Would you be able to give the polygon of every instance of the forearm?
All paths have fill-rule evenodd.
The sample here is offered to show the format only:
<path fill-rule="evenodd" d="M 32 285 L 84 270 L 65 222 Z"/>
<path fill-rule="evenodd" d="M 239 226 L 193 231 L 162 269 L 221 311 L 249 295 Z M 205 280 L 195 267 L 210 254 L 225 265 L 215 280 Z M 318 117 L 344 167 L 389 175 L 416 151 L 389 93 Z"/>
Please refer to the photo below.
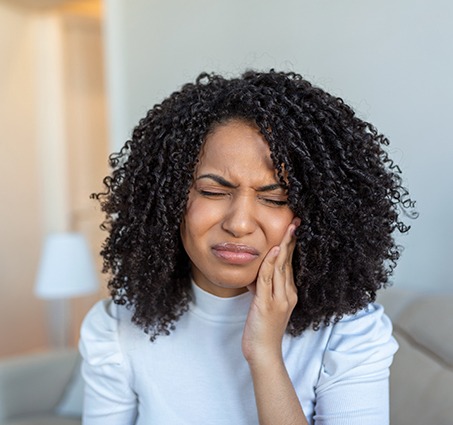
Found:
<path fill-rule="evenodd" d="M 282 359 L 271 359 L 253 363 L 249 363 L 253 382 L 260 425 L 308 425 L 307 421 L 296 393 L 288 374 Z"/>

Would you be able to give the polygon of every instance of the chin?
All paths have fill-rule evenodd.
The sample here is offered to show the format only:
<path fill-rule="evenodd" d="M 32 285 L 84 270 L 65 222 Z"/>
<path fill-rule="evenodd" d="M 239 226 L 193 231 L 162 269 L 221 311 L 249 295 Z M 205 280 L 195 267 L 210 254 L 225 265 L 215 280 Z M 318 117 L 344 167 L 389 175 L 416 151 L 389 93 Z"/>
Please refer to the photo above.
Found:
<path fill-rule="evenodd" d="M 225 279 L 225 278 L 211 281 L 217 286 L 227 289 L 246 289 L 247 286 L 255 282 L 256 280 L 256 275 L 254 278 L 246 279 L 245 278 L 239 279 Z"/>

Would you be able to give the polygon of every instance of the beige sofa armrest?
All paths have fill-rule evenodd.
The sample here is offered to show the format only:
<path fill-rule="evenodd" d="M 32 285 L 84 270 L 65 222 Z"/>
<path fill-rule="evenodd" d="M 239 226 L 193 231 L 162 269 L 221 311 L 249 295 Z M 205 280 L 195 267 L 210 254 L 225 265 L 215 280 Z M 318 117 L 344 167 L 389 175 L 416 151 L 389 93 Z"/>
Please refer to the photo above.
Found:
<path fill-rule="evenodd" d="M 77 350 L 66 350 L 46 353 L 27 355 L 0 360 L 0 422 L 13 417 L 22 415 L 51 412 L 62 397 L 66 386 L 77 363 Z"/>
<path fill-rule="evenodd" d="M 452 409 L 453 401 L 453 342 L 451 336 L 451 331 L 453 327 L 453 295 L 448 293 L 438 294 L 417 293 L 392 288 L 379 296 L 378 301 L 382 302 L 394 325 L 394 335 L 400 346 L 399 350 L 396 354 L 391 368 L 390 381 L 390 424 L 395 425 L 410 425 L 417 424 L 444 425 L 453 423 Z"/>

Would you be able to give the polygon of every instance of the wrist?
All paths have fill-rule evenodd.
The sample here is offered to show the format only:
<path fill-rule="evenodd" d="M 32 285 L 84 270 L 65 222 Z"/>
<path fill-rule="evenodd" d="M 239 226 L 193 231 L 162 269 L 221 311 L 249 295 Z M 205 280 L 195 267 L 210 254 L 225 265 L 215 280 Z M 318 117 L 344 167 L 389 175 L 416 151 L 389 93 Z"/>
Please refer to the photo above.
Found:
<path fill-rule="evenodd" d="M 283 358 L 281 352 L 267 352 L 261 351 L 253 356 L 246 357 L 246 359 L 252 372 L 256 371 L 258 372 L 262 370 L 270 370 L 279 367 L 283 366 L 284 368 L 284 363 Z"/>

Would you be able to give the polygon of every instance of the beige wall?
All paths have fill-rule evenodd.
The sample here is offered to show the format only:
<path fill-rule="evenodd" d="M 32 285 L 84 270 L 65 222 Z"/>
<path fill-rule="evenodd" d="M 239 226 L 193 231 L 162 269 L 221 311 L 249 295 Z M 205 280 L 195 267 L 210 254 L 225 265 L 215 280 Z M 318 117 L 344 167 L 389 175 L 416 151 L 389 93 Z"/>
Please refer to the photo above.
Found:
<path fill-rule="evenodd" d="M 67 154 L 69 159 L 70 171 L 68 176 L 70 223 L 72 230 L 84 233 L 90 242 L 99 270 L 103 267 L 98 251 L 106 234 L 98 229 L 103 217 L 96 202 L 89 197 L 91 193 L 103 190 L 102 181 L 108 171 L 108 159 L 106 115 L 106 102 L 102 56 L 103 49 L 99 18 L 69 14 L 64 20 L 63 26 L 64 38 L 64 58 L 65 82 Z M 73 325 L 72 336 L 74 343 L 77 339 L 80 324 L 89 307 L 99 298 L 100 293 L 93 296 L 80 298 L 72 301 Z M 105 277 L 100 275 L 101 285 L 105 289 Z M 101 295 L 106 296 L 106 290 L 101 288 Z"/>
<path fill-rule="evenodd" d="M 42 234 L 42 209 L 40 193 L 36 138 L 37 128 L 35 109 L 37 101 L 37 91 L 33 71 L 34 67 L 33 34 L 33 18 L 30 14 L 18 11 L 0 3 L 0 136 L 1 140 L 0 221 L 0 355 L 5 355 L 45 345 L 44 312 L 44 305 L 34 297 L 32 292 L 33 280 L 39 257 L 40 241 Z"/>
<path fill-rule="evenodd" d="M 49 303 L 36 298 L 32 292 L 43 239 L 48 232 L 67 230 L 83 231 L 89 239 L 94 253 L 98 252 L 102 237 L 98 228 L 101 217 L 94 202 L 89 200 L 89 194 L 99 189 L 102 178 L 107 171 L 107 137 L 106 133 L 101 30 L 98 9 L 79 9 L 75 7 L 56 10 L 33 10 L 15 7 L 13 3 L 0 3 L 0 130 L 2 161 L 0 184 L 0 292 L 0 356 L 50 348 L 49 324 Z M 71 345 L 76 343 L 81 320 L 88 309 L 101 293 L 71 301 L 72 328 Z"/>

